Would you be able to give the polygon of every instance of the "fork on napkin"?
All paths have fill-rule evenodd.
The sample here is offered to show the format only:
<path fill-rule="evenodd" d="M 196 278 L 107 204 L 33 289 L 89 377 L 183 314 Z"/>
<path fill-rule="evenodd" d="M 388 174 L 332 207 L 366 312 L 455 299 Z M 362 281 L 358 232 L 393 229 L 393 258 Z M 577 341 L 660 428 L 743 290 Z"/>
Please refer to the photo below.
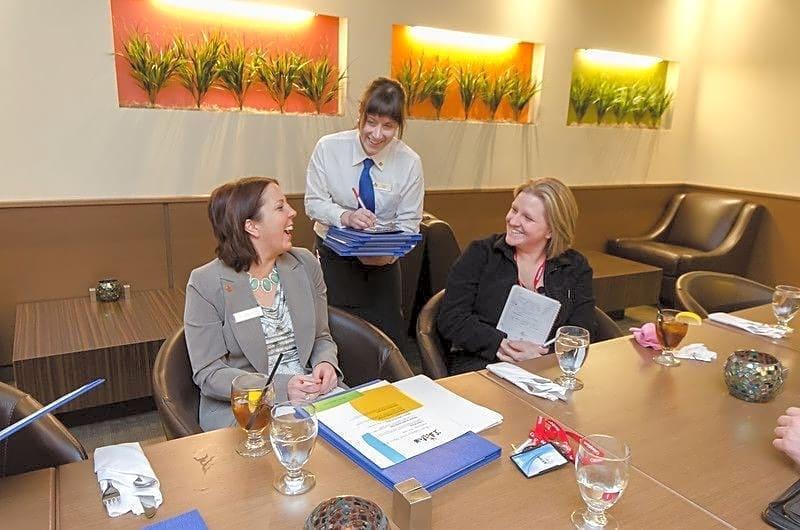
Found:
<path fill-rule="evenodd" d="M 101 494 L 107 491 L 109 484 L 119 491 L 119 498 L 111 502 L 104 502 L 109 516 L 114 517 L 130 512 L 139 515 L 145 513 L 145 508 L 157 508 L 162 504 L 163 499 L 159 486 L 159 482 L 139 443 L 135 442 L 106 446 L 97 448 L 94 452 L 94 470 L 96 474 Z M 141 486 L 136 484 L 146 484 Z"/>
<path fill-rule="evenodd" d="M 507 380 L 527 393 L 553 401 L 560 399 L 566 401 L 566 395 L 567 389 L 547 378 L 532 373 L 516 365 L 506 362 L 501 362 L 487 365 L 487 370 L 497 376 Z"/>
<path fill-rule="evenodd" d="M 776 326 L 753 321 L 725 313 L 719 312 L 708 314 L 709 320 L 723 324 L 739 328 L 754 334 L 760 335 L 775 339 L 781 339 L 786 335 L 786 331 Z"/>

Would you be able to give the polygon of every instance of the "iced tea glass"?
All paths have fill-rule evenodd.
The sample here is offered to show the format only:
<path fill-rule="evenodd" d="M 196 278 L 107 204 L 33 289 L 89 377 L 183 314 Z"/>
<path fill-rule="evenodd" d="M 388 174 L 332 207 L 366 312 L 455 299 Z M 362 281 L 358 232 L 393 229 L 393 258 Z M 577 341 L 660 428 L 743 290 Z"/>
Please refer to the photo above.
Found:
<path fill-rule="evenodd" d="M 269 423 L 271 408 L 275 400 L 272 384 L 267 387 L 267 376 L 260 373 L 250 373 L 237 376 L 232 382 L 231 393 L 231 407 L 238 424 L 246 432 L 246 439 L 236 447 L 236 451 L 239 455 L 249 457 L 260 457 L 270 453 L 270 446 L 262 435 Z"/>
<path fill-rule="evenodd" d="M 662 351 L 660 355 L 654 358 L 655 362 L 663 366 L 670 367 L 679 366 L 680 360 L 675 358 L 673 354 L 687 333 L 688 331 L 688 323 L 677 320 L 676 318 L 680 311 L 669 309 L 662 309 L 658 311 L 656 326 L 656 332 L 659 342 L 662 347 Z"/>

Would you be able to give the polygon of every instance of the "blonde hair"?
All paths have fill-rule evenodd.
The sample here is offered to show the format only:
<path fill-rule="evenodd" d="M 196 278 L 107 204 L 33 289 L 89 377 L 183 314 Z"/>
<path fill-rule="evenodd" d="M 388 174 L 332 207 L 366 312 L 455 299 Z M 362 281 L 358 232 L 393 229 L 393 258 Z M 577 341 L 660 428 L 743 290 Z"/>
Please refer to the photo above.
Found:
<path fill-rule="evenodd" d="M 549 177 L 530 179 L 516 187 L 514 191 L 515 198 L 521 193 L 529 193 L 542 201 L 545 210 L 546 220 L 551 230 L 551 237 L 548 241 L 546 249 L 547 259 L 551 259 L 560 255 L 571 247 L 573 243 L 578 211 L 577 203 L 570 189 L 558 179 Z"/>

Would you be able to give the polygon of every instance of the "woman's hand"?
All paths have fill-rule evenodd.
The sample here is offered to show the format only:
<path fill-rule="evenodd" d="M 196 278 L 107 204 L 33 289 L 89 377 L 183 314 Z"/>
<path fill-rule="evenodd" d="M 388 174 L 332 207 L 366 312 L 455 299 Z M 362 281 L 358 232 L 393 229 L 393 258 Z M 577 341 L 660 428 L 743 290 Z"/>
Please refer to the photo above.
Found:
<path fill-rule="evenodd" d="M 374 227 L 377 221 L 376 215 L 370 210 L 364 208 L 360 208 L 354 211 L 347 211 L 342 214 L 341 221 L 344 226 L 362 230 L 368 228 Z"/>
<path fill-rule="evenodd" d="M 785 414 L 779 417 L 777 421 L 778 425 L 774 431 L 777 437 L 773 442 L 774 447 L 780 450 L 792 459 L 795 463 L 800 464 L 800 408 L 795 407 L 791 407 L 786 410 Z"/>
<path fill-rule="evenodd" d="M 504 338 L 501 342 L 500 347 L 497 353 L 497 358 L 502 361 L 511 362 L 518 362 L 539 357 L 548 353 L 548 348 L 538 345 L 528 341 L 510 341 Z"/>
<path fill-rule="evenodd" d="M 296 375 L 290 378 L 287 387 L 287 395 L 290 400 L 313 400 L 321 394 L 322 385 L 320 379 L 316 376 L 312 374 L 310 375 Z"/>
<path fill-rule="evenodd" d="M 373 266 L 381 266 L 388 265 L 394 263 L 398 258 L 394 256 L 359 256 L 358 258 L 364 265 Z"/>
<path fill-rule="evenodd" d="M 328 361 L 323 361 L 315 366 L 311 375 L 317 378 L 320 382 L 320 390 L 319 395 L 324 395 L 336 388 L 338 381 L 338 376 L 334 367 Z"/>

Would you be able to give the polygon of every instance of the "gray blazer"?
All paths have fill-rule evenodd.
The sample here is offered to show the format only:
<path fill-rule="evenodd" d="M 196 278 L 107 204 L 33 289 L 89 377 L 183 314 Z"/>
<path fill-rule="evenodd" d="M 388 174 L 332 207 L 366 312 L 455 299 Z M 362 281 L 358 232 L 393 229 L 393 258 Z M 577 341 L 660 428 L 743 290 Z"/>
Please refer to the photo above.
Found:
<path fill-rule="evenodd" d="M 247 272 L 237 273 L 218 258 L 192 271 L 187 287 L 184 320 L 186 339 L 195 383 L 200 389 L 199 423 L 205 431 L 235 425 L 230 403 L 231 382 L 237 376 L 246 372 L 269 373 L 264 334 L 258 317 L 236 322 L 234 314 L 259 306 L 249 285 Z M 341 376 L 337 360 L 337 348 L 329 332 L 326 287 L 318 260 L 311 252 L 302 248 L 295 248 L 277 258 L 276 262 L 293 326 L 300 362 L 309 371 L 322 361 L 330 362 Z M 286 400 L 289 375 L 276 375 L 274 385 L 277 400 Z"/>

